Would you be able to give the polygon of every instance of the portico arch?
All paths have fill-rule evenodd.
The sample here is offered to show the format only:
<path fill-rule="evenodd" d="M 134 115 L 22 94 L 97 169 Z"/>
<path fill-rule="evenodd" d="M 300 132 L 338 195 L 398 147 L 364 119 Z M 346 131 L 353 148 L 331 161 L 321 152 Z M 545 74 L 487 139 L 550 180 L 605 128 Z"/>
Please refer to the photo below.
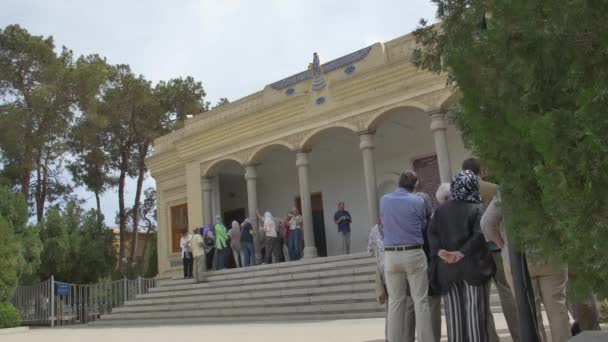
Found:
<path fill-rule="evenodd" d="M 291 144 L 283 141 L 277 141 L 257 147 L 252 153 L 247 163 L 258 163 L 264 158 L 265 154 L 271 151 L 276 149 L 280 149 L 284 148 L 292 152 L 296 147 Z"/>
<path fill-rule="evenodd" d="M 309 149 L 327 132 L 331 130 L 336 130 L 345 129 L 355 133 L 358 131 L 357 126 L 346 123 L 333 123 L 332 125 L 319 128 L 312 131 L 305 135 L 299 145 L 303 149 Z"/>
<path fill-rule="evenodd" d="M 405 102 L 380 111 L 375 112 L 371 117 L 366 126 L 369 131 L 376 131 L 378 128 L 386 119 L 399 112 L 413 112 L 417 113 L 422 112 L 428 112 L 428 107 L 420 103 L 412 102 Z"/>
<path fill-rule="evenodd" d="M 453 91 L 455 92 L 450 93 L 443 97 L 442 97 L 438 103 L 439 105 L 440 111 L 445 112 L 458 103 L 459 100 L 462 94 L 458 91 Z"/>
<path fill-rule="evenodd" d="M 233 163 L 240 165 L 242 165 L 247 162 L 236 157 L 225 157 L 227 158 L 218 159 L 203 167 L 202 174 L 205 177 L 211 177 L 220 170 L 226 165 Z"/>

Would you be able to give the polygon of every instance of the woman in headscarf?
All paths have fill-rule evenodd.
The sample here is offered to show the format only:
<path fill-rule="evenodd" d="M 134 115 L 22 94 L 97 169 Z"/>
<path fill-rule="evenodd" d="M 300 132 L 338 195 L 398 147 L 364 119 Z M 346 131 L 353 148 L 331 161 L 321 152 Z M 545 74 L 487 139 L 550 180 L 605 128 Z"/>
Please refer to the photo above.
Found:
<path fill-rule="evenodd" d="M 255 265 L 255 250 L 253 245 L 254 241 L 253 234 L 253 227 L 251 223 L 249 218 L 246 218 L 241 225 L 241 250 L 243 254 L 243 266 Z"/>
<path fill-rule="evenodd" d="M 435 258 L 431 273 L 431 283 L 443 295 L 448 331 L 448 341 L 475 341 L 484 342 L 489 340 L 487 320 L 489 281 L 497 269 L 487 248 L 485 239 L 480 228 L 480 222 L 483 212 L 479 190 L 479 181 L 471 171 L 462 171 L 455 176 L 450 187 L 450 199 L 435 211 L 428 234 L 431 257 Z"/>
<path fill-rule="evenodd" d="M 214 261 L 215 247 L 215 237 L 214 228 L 212 224 L 204 224 L 201 234 L 203 238 L 204 244 L 205 245 L 204 249 L 206 256 L 206 270 L 213 270 Z"/>
<path fill-rule="evenodd" d="M 217 259 L 217 269 L 221 270 L 225 268 L 225 261 L 227 249 L 226 250 L 228 235 L 227 230 L 223 223 L 223 221 L 220 215 L 216 215 L 215 234 L 215 243 Z"/>
<path fill-rule="evenodd" d="M 235 263 L 235 267 L 241 267 L 243 266 L 241 246 L 241 229 L 240 225 L 237 221 L 233 221 L 231 225 L 231 229 L 227 232 L 230 237 L 230 247 L 231 247 Z"/>
<path fill-rule="evenodd" d="M 280 255 L 278 250 L 281 248 L 280 243 L 278 236 L 277 225 L 275 219 L 271 213 L 267 211 L 262 218 L 263 222 L 263 229 L 265 233 L 265 248 L 264 263 L 268 264 L 272 263 L 272 256 L 275 255 L 275 260 L 279 260 Z M 258 216 L 261 217 L 261 216 L 258 212 Z"/>

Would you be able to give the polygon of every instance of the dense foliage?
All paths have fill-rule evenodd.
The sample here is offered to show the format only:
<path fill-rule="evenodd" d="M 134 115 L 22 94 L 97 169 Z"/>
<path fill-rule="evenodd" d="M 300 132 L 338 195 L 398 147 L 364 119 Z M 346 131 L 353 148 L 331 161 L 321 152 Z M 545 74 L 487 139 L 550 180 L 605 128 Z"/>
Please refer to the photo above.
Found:
<path fill-rule="evenodd" d="M 7 302 L 0 301 L 0 329 L 5 328 L 11 328 L 20 326 L 21 320 L 20 315 L 18 310 L 11 304 Z"/>
<path fill-rule="evenodd" d="M 85 212 L 72 201 L 63 212 L 53 208 L 48 211 L 41 225 L 41 238 L 43 246 L 39 275 L 41 280 L 47 279 L 53 274 L 58 281 L 82 284 L 94 283 L 100 279 L 110 276 L 116 264 L 115 250 L 113 246 L 113 232 L 103 224 L 103 217 L 100 218 L 96 210 Z"/>
<path fill-rule="evenodd" d="M 0 301 L 4 301 L 10 299 L 14 290 L 20 279 L 25 281 L 33 279 L 37 279 L 36 274 L 38 269 L 41 246 L 36 228 L 27 225 L 27 216 L 28 218 L 27 205 L 22 195 L 9 191 L 6 187 L 0 186 Z"/>
<path fill-rule="evenodd" d="M 441 24 L 428 27 L 423 20 L 422 27 L 415 33 L 420 47 L 414 54 L 413 60 L 419 67 L 436 72 L 446 72 L 461 94 L 459 104 L 451 114 L 467 142 L 486 164 L 500 184 L 510 236 L 529 252 L 540 252 L 545 257 L 557 257 L 569 265 L 569 269 L 579 275 L 580 285 L 592 286 L 596 290 L 608 295 L 608 197 L 605 192 L 608 187 L 608 82 L 608 22 L 605 17 L 608 2 L 578 0 L 568 1 L 432 0 L 438 7 L 437 16 Z"/>

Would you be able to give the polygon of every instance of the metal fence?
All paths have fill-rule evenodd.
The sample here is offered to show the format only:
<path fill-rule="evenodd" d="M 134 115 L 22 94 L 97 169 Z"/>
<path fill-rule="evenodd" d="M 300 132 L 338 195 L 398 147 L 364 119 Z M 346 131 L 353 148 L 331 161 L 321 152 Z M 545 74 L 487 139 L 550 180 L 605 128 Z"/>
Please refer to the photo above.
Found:
<path fill-rule="evenodd" d="M 77 324 L 83 324 L 97 320 L 103 315 L 111 312 L 113 308 L 123 306 L 126 301 L 135 299 L 137 295 L 148 293 L 149 289 L 156 286 L 156 279 L 149 279 L 140 277 L 130 280 L 125 278 L 120 280 L 88 285 L 80 285 L 54 281 L 54 276 L 50 279 L 33 286 L 19 286 L 16 290 L 12 300 L 13 305 L 17 307 L 21 314 L 22 324 L 27 325 L 44 325 L 57 326 Z"/>

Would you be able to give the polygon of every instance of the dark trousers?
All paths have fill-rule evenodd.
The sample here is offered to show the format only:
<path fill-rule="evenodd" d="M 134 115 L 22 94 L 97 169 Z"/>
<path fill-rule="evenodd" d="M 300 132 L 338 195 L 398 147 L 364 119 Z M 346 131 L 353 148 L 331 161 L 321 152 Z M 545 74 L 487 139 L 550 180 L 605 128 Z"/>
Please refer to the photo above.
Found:
<path fill-rule="evenodd" d="M 190 254 L 189 257 L 184 257 L 183 260 L 183 270 L 184 278 L 192 278 L 193 276 L 193 261 L 192 254 Z"/>
<path fill-rule="evenodd" d="M 214 262 L 214 258 L 215 248 L 211 248 L 206 254 L 206 269 L 208 270 L 212 270 L 214 269 L 213 264 L 214 266 L 213 260 Z"/>
<path fill-rule="evenodd" d="M 227 247 L 224 248 L 219 250 L 218 249 L 217 256 L 218 260 L 217 261 L 217 270 L 222 270 L 226 268 L 225 266 L 226 260 L 227 251 Z"/>
<path fill-rule="evenodd" d="M 274 255 L 277 261 L 278 262 L 282 253 L 279 253 L 281 248 L 280 240 L 276 237 L 266 237 L 265 244 L 265 248 L 264 261 L 267 265 L 268 264 L 272 263 L 272 256 Z"/>
<path fill-rule="evenodd" d="M 297 229 L 291 230 L 288 240 L 288 248 L 290 261 L 293 261 L 298 260 L 301 258 L 300 247 L 301 233 L 301 229 Z"/>

